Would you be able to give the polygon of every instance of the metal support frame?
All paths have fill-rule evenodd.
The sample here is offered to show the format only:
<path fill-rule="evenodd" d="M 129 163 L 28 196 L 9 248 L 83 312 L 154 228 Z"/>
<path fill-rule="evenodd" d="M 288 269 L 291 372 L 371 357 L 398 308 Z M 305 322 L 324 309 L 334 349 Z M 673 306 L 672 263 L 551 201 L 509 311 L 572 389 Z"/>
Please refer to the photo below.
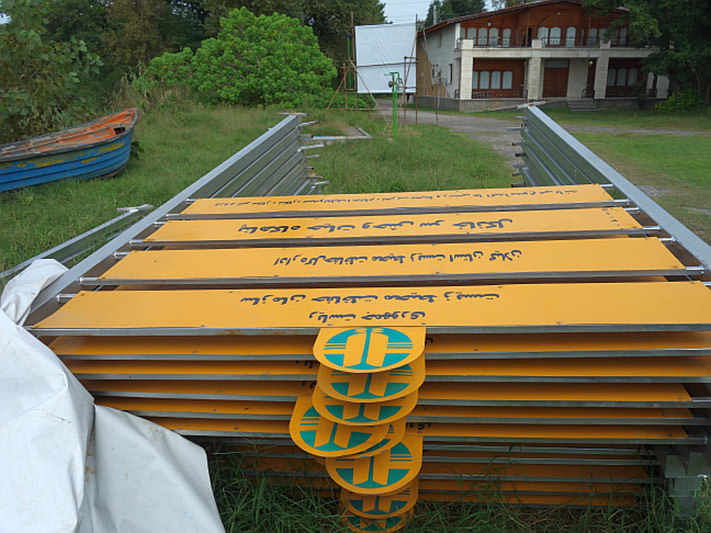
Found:
<path fill-rule="evenodd" d="M 711 273 L 711 247 L 689 229 L 603 160 L 580 142 L 536 106 L 528 106 L 525 111 L 525 119 L 521 129 L 524 165 L 521 172 L 527 185 L 563 185 L 596 183 L 611 186 L 649 217 L 670 237 L 702 265 L 706 273 Z"/>
<path fill-rule="evenodd" d="M 703 280 L 711 280 L 711 247 L 632 183 L 580 142 L 537 107 L 530 106 L 525 109 L 525 115 L 520 129 L 523 164 L 517 166 L 525 184 L 530 186 L 598 183 L 629 200 L 633 210 L 627 210 L 630 214 L 649 219 L 660 228 L 660 233 L 668 236 L 661 239 L 686 265 L 697 265 Z M 688 446 L 655 446 L 653 450 L 662 469 L 668 493 L 676 502 L 682 512 L 690 512 L 697 503 L 703 480 L 711 474 L 711 447 L 707 442 L 697 449 Z M 699 428 L 709 437 L 709 426 Z"/>
<path fill-rule="evenodd" d="M 0 282 L 10 278 L 28 266 L 36 260 L 48 258 L 55 259 L 61 263 L 65 264 L 83 253 L 87 252 L 99 242 L 114 235 L 128 224 L 154 208 L 149 203 L 138 206 L 126 207 L 116 209 L 122 214 L 50 249 L 35 256 L 15 266 L 0 273 Z"/>
<path fill-rule="evenodd" d="M 76 292 L 79 288 L 79 278 L 101 270 L 114 263 L 121 257 L 121 253 L 127 251 L 129 242 L 150 232 L 165 215 L 178 212 L 183 209 L 189 199 L 222 196 L 290 194 L 315 192 L 318 188 L 310 178 L 305 156 L 299 140 L 301 121 L 301 114 L 290 114 L 276 125 L 149 214 L 126 229 L 69 270 L 42 291 L 33 302 L 29 322 L 36 321 L 52 313 L 61 305 L 61 298 L 56 298 L 59 294 Z"/>

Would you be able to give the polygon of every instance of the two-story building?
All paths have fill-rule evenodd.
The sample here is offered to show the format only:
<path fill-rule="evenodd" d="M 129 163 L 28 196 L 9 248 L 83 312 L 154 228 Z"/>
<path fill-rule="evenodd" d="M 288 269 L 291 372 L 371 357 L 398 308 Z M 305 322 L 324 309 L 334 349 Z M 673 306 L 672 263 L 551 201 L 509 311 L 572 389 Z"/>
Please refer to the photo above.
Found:
<path fill-rule="evenodd" d="M 419 102 L 425 105 L 465 111 L 506 107 L 529 101 L 568 101 L 572 106 L 595 102 L 598 107 L 638 107 L 640 98 L 663 99 L 667 97 L 669 83 L 667 78 L 643 71 L 640 61 L 654 51 L 632 47 L 628 42 L 627 27 L 621 27 L 613 33 L 608 30 L 610 23 L 626 11 L 618 8 L 606 16 L 594 16 L 584 9 L 580 0 L 541 0 L 495 11 L 478 13 L 441 22 L 419 32 L 417 44 L 417 93 Z"/>

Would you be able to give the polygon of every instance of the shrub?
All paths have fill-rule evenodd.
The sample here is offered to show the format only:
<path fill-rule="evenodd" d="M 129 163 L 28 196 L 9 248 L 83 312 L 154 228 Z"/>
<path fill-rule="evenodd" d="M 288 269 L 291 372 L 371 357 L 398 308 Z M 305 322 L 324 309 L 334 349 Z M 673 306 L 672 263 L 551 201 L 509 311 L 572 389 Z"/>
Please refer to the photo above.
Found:
<path fill-rule="evenodd" d="M 101 62 L 98 57 L 88 52 L 84 42 L 73 37 L 68 42 L 61 42 L 46 38 L 45 22 L 49 4 L 40 0 L 2 0 L 2 10 L 11 16 L 10 22 L 0 26 L 0 122 L 3 126 L 0 130 L 0 143 L 8 142 L 58 129 L 86 116 L 88 109 L 86 81 L 98 73 Z"/>
<path fill-rule="evenodd" d="M 701 93 L 697 90 L 693 88 L 685 88 L 683 90 L 673 94 L 666 100 L 657 104 L 656 109 L 662 112 L 687 112 L 699 110 L 703 105 L 703 99 Z"/>
<path fill-rule="evenodd" d="M 194 53 L 188 49 L 176 54 L 165 54 L 152 60 L 147 71 L 138 82 L 149 88 L 163 87 L 178 84 L 188 85 L 203 102 L 249 105 L 263 104 L 268 105 L 281 104 L 289 106 L 313 105 L 324 106 L 332 94 L 330 84 L 337 73 L 331 62 L 321 51 L 311 28 L 300 24 L 298 20 L 279 14 L 257 17 L 245 8 L 234 10 L 221 20 L 221 29 L 217 37 L 205 40 Z"/>

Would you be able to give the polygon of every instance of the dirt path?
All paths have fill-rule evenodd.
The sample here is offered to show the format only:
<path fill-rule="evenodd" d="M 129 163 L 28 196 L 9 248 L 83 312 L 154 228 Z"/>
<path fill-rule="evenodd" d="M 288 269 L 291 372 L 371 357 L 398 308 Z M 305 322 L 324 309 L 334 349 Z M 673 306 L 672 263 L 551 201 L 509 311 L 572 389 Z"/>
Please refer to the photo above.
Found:
<path fill-rule="evenodd" d="M 511 166 L 518 161 L 514 154 L 520 149 L 511 144 L 520 140 L 520 135 L 518 131 L 507 131 L 507 127 L 518 126 L 519 122 L 515 120 L 504 120 L 485 118 L 480 118 L 475 115 L 434 113 L 430 111 L 418 111 L 416 121 L 420 124 L 430 124 L 442 126 L 454 132 L 466 133 L 472 138 L 480 141 L 506 157 Z M 627 133 L 641 135 L 665 135 L 688 136 L 700 135 L 711 136 L 711 130 L 679 130 L 657 129 L 625 128 L 563 124 L 564 129 L 575 133 L 580 132 L 621 134 Z M 381 113 L 388 121 L 392 115 L 389 101 L 378 101 Z M 409 124 L 415 124 L 415 110 L 408 110 L 406 118 L 402 111 L 399 115 L 400 124 L 405 120 Z"/>
<path fill-rule="evenodd" d="M 507 131 L 505 127 L 518 126 L 518 122 L 514 121 L 480 118 L 473 115 L 461 115 L 436 113 L 428 111 L 417 111 L 417 124 L 429 124 L 442 126 L 454 132 L 465 133 L 471 137 L 485 144 L 506 157 L 511 166 L 518 160 L 514 155 L 519 149 L 511 144 L 521 139 L 518 131 Z M 407 124 L 415 124 L 415 110 L 407 110 L 407 117 L 401 112 L 398 119 L 401 124 L 406 120 Z M 381 104 L 381 113 L 388 121 L 392 115 L 392 111 Z"/>

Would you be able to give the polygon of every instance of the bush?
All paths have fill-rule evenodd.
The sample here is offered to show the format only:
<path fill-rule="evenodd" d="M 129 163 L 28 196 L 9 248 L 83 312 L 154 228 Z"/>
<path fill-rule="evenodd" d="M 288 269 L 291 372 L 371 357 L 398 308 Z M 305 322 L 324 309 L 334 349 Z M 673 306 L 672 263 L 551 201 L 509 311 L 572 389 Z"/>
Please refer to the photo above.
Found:
<path fill-rule="evenodd" d="M 221 29 L 217 37 L 205 40 L 194 53 L 188 49 L 176 54 L 169 53 L 153 59 L 139 83 L 148 88 L 157 88 L 180 84 L 188 86 L 203 102 L 248 105 L 264 104 L 268 105 L 281 104 L 289 106 L 324 106 L 332 94 L 330 85 L 337 73 L 330 60 L 322 54 L 311 28 L 300 24 L 298 20 L 279 14 L 257 17 L 245 8 L 234 10 L 221 20 Z"/>
<path fill-rule="evenodd" d="M 0 122 L 3 126 L 0 130 L 0 143 L 13 141 L 65 127 L 74 122 L 85 118 L 89 108 L 88 93 L 85 89 L 86 82 L 98 73 L 101 62 L 98 57 L 88 52 L 84 42 L 73 37 L 67 42 L 59 42 L 46 38 L 45 22 L 49 4 L 39 0 L 2 0 L 2 10 L 11 16 L 10 22 L 0 26 Z"/>
<path fill-rule="evenodd" d="M 656 109 L 662 112 L 689 112 L 699 110 L 703 105 L 703 99 L 701 93 L 697 90 L 693 88 L 685 88 L 683 90 L 673 94 L 666 100 L 657 104 Z"/>

